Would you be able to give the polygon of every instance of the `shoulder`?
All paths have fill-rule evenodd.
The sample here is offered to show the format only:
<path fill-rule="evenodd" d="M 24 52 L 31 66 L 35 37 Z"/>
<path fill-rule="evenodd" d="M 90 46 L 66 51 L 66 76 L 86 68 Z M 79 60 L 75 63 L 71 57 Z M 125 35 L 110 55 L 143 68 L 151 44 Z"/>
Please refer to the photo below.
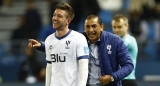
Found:
<path fill-rule="evenodd" d="M 50 34 L 46 39 L 45 42 L 51 40 L 49 39 L 53 39 L 55 37 L 55 33 Z"/>
<path fill-rule="evenodd" d="M 105 31 L 101 32 L 108 38 L 118 38 L 120 37 L 110 32 Z"/>
<path fill-rule="evenodd" d="M 136 38 L 135 37 L 130 35 L 133 40 L 136 41 Z"/>
<path fill-rule="evenodd" d="M 134 48 L 138 47 L 137 44 L 136 38 L 130 35 L 129 34 L 130 38 L 129 36 L 130 39 L 128 39 L 130 44 L 130 47 L 134 47 Z"/>
<path fill-rule="evenodd" d="M 119 36 L 114 34 L 110 32 L 104 31 L 102 31 L 102 35 L 101 38 L 102 38 L 106 41 L 114 42 L 117 41 L 122 41 L 120 37 Z"/>
<path fill-rule="evenodd" d="M 130 40 L 130 42 L 136 42 L 135 36 L 134 38 L 132 35 L 128 34 L 128 40 Z"/>
<path fill-rule="evenodd" d="M 72 29 L 71 35 L 73 36 L 74 34 L 74 37 L 78 38 L 82 38 L 80 37 L 84 38 L 86 36 L 82 35 L 84 34 L 73 30 Z"/>

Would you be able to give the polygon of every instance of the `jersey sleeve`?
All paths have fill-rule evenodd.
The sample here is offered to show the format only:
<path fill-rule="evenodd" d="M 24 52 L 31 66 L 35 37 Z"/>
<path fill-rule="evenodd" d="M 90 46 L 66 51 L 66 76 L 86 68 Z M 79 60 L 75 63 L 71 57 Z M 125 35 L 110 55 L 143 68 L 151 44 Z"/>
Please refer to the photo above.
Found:
<path fill-rule="evenodd" d="M 41 44 L 41 46 L 35 49 L 38 49 L 40 51 L 45 52 L 45 42 L 41 41 L 39 41 Z"/>
<path fill-rule="evenodd" d="M 132 38 L 132 43 L 130 43 L 130 48 L 132 51 L 131 56 L 135 58 L 137 57 L 138 52 L 138 48 L 137 43 L 135 38 Z"/>
<path fill-rule="evenodd" d="M 78 59 L 77 57 L 78 60 L 83 59 L 88 59 L 89 57 L 89 50 L 86 38 L 82 35 L 81 34 L 77 41 L 77 50 L 76 48 L 77 55 Z"/>

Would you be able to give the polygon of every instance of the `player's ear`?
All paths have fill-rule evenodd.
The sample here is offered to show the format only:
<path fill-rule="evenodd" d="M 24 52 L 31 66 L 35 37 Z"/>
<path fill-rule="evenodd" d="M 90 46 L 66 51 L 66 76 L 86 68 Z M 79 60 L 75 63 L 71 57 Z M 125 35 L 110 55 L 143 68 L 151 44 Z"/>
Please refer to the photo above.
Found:
<path fill-rule="evenodd" d="M 101 26 L 101 30 L 103 30 L 104 26 L 103 22 L 100 26 Z"/>
<path fill-rule="evenodd" d="M 128 31 L 129 28 L 129 24 L 126 25 Z"/>
<path fill-rule="evenodd" d="M 67 22 L 68 26 L 71 22 L 71 18 L 68 18 Z"/>

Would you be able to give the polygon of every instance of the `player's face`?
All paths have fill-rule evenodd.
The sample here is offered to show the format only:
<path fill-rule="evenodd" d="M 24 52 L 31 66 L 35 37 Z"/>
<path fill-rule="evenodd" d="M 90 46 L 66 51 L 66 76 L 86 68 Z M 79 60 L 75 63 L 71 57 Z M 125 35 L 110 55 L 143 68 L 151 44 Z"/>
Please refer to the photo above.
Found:
<path fill-rule="evenodd" d="M 96 17 L 97 18 L 93 18 L 86 20 L 85 19 L 84 29 L 85 27 L 85 31 L 87 35 L 87 36 L 92 43 L 94 43 L 100 39 L 101 32 L 103 29 L 103 23 L 101 26 L 98 22 L 98 18 Z"/>
<path fill-rule="evenodd" d="M 53 14 L 52 20 L 53 26 L 54 29 L 59 30 L 66 26 L 68 23 L 67 12 L 65 10 L 57 9 L 56 9 Z"/>
<path fill-rule="evenodd" d="M 120 37 L 124 37 L 127 33 L 128 29 L 128 24 L 125 24 L 124 20 L 122 19 L 120 19 L 120 22 L 115 20 L 112 20 L 112 25 L 113 33 L 119 35 Z"/>

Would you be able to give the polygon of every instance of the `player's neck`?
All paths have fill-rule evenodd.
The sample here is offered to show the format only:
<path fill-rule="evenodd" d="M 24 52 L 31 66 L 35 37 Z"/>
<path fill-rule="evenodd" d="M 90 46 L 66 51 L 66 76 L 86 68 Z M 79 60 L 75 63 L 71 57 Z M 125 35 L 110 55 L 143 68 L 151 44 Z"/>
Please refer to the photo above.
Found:
<path fill-rule="evenodd" d="M 128 33 L 126 33 L 126 35 L 125 33 L 123 37 L 120 38 L 122 38 L 128 36 Z"/>
<path fill-rule="evenodd" d="M 68 27 L 60 30 L 56 30 L 56 35 L 57 37 L 61 37 L 68 33 L 69 29 Z"/>

